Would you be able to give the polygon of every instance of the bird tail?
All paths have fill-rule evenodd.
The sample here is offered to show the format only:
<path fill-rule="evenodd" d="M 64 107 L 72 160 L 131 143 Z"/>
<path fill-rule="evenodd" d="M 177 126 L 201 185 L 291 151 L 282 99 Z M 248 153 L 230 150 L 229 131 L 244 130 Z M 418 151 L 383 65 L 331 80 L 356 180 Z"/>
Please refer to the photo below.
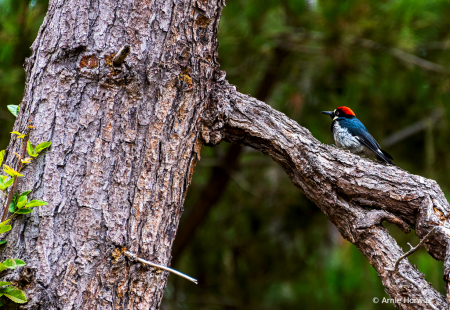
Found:
<path fill-rule="evenodd" d="M 380 151 L 384 154 L 382 155 L 384 155 L 389 159 L 393 160 L 392 156 L 383 150 Z"/>
<path fill-rule="evenodd" d="M 392 156 L 386 152 L 380 149 L 380 150 L 382 154 L 380 154 L 378 155 L 379 159 L 381 159 L 383 161 L 392 165 L 395 165 L 392 160 L 393 160 Z"/>

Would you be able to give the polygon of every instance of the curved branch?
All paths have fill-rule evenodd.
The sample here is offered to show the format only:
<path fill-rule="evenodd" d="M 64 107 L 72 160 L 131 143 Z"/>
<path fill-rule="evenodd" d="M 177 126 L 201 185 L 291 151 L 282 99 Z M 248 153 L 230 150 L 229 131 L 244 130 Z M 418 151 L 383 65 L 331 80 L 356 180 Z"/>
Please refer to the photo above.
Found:
<path fill-rule="evenodd" d="M 404 253 L 389 233 L 381 224 L 384 219 L 400 226 L 406 233 L 408 225 L 414 228 L 419 238 L 424 237 L 434 226 L 442 226 L 424 244 L 428 252 L 435 258 L 444 261 L 446 275 L 450 269 L 446 253 L 450 232 L 448 218 L 450 209 L 443 193 L 435 181 L 411 174 L 397 167 L 380 164 L 323 144 L 313 137 L 310 132 L 282 113 L 273 109 L 268 105 L 249 96 L 239 93 L 235 87 L 224 81 L 217 85 L 214 94 L 209 101 L 209 109 L 204 113 L 202 134 L 205 144 L 217 144 L 222 140 L 252 147 L 264 154 L 271 156 L 286 172 L 294 184 L 326 214 L 329 220 L 336 225 L 343 237 L 354 244 L 376 270 L 389 295 L 397 300 L 414 299 L 431 301 L 429 304 L 417 304 L 401 303 L 397 306 L 401 309 L 441 309 L 448 307 L 444 297 L 427 282 L 422 274 L 405 259 L 399 266 L 400 274 L 389 271 Z"/>

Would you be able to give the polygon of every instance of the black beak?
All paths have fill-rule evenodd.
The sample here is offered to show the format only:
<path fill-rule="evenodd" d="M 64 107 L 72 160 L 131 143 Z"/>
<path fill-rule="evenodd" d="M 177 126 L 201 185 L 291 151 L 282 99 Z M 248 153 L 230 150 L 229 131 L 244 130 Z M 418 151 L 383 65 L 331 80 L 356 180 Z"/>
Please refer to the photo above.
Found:
<path fill-rule="evenodd" d="M 334 117 L 335 116 L 333 111 L 323 111 L 320 113 L 328 115 L 333 119 Z"/>

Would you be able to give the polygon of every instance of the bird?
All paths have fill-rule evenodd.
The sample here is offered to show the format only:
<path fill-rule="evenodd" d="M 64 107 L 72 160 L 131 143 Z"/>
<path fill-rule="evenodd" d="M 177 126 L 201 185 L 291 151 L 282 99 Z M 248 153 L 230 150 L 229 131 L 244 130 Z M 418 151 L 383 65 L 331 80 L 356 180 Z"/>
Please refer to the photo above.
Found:
<path fill-rule="evenodd" d="M 380 146 L 368 131 L 361 121 L 357 119 L 354 112 L 348 107 L 342 106 L 337 108 L 333 111 L 322 111 L 321 113 L 328 115 L 332 118 L 331 129 L 337 147 L 348 151 L 355 154 L 377 159 L 382 162 L 394 165 L 392 156 L 382 150 Z"/>

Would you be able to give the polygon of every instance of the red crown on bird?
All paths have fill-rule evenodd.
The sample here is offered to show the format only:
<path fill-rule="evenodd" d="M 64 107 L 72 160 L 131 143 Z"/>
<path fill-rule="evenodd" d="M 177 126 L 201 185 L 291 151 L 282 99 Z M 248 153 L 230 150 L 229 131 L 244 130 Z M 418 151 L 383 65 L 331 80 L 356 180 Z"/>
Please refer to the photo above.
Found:
<path fill-rule="evenodd" d="M 355 113 L 349 108 L 345 106 L 340 106 L 342 107 L 337 107 L 336 110 L 338 110 L 346 115 L 350 115 L 355 116 Z"/>

